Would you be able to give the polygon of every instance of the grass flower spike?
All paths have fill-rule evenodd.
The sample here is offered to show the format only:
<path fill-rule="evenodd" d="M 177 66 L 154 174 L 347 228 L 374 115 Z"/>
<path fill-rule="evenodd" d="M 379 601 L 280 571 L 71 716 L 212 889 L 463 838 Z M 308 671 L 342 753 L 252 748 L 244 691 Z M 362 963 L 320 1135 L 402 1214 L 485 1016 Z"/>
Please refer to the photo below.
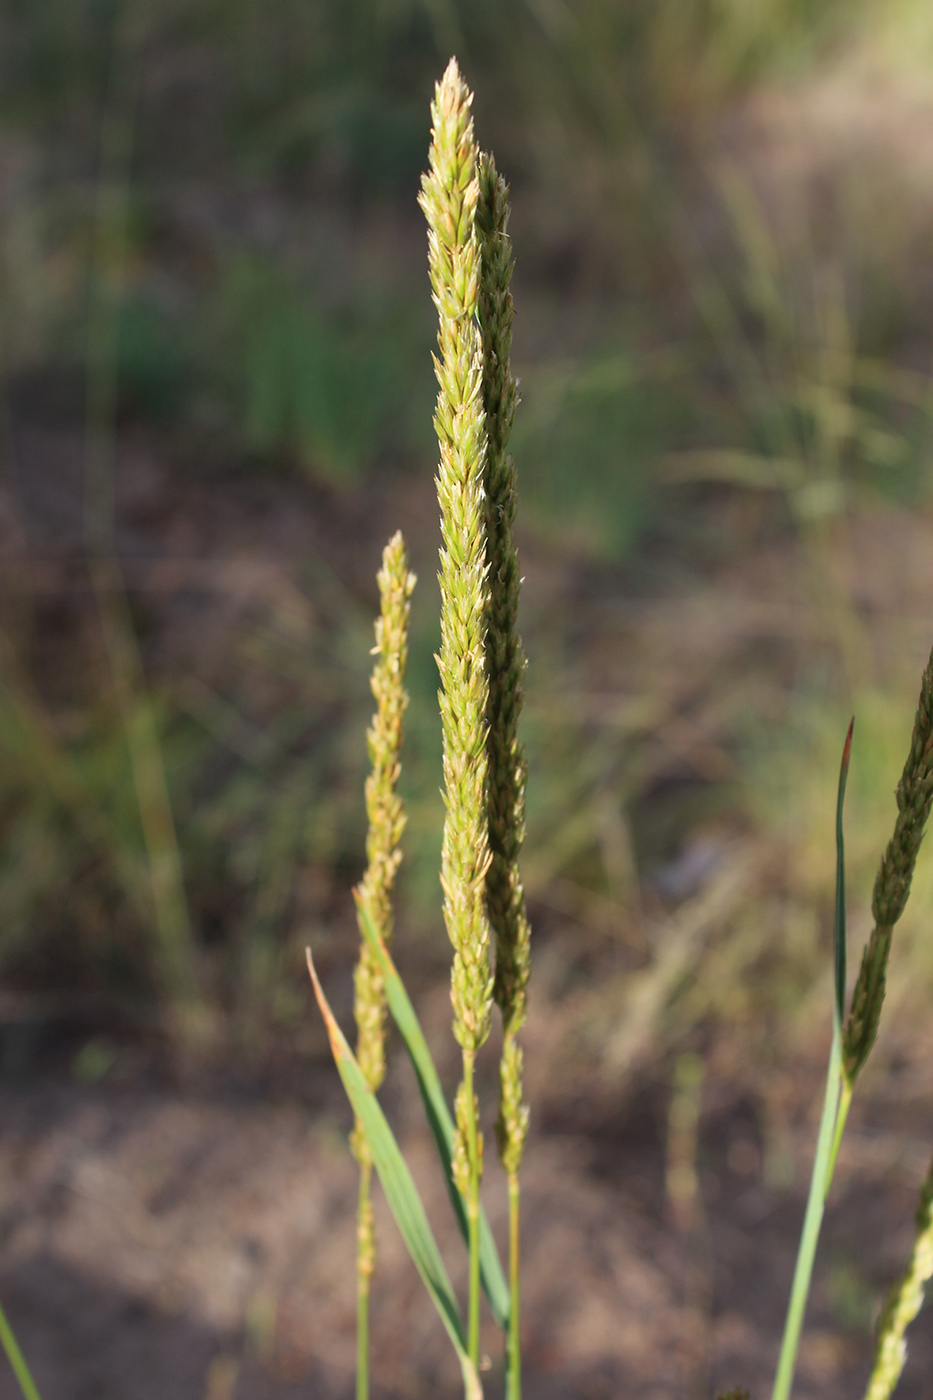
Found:
<path fill-rule="evenodd" d="M 513 306 L 510 288 L 513 260 L 508 232 L 508 190 L 490 155 L 480 156 L 477 219 L 481 256 L 479 313 L 483 351 L 483 396 L 487 427 L 486 492 L 487 555 L 490 593 L 486 648 L 489 695 L 487 748 L 489 757 L 488 811 L 491 858 L 486 887 L 487 912 L 496 942 L 494 996 L 502 1014 L 503 1028 L 497 1141 L 509 1188 L 511 1321 L 508 1343 L 508 1400 L 520 1397 L 519 1198 L 518 1177 L 528 1125 L 528 1111 L 523 1101 L 523 1057 L 517 1037 L 526 1018 L 530 933 L 518 863 L 524 832 L 526 769 L 524 751 L 517 738 L 525 661 L 517 620 L 521 579 L 513 537 L 516 502 L 515 468 L 507 448 L 519 392 L 510 365 Z"/>
<path fill-rule="evenodd" d="M 881 862 L 873 890 L 872 911 L 875 924 L 862 959 L 844 1035 L 844 1073 L 850 1086 L 865 1063 L 876 1036 L 885 990 L 887 965 L 894 927 L 906 906 L 917 856 L 933 800 L 933 654 L 923 675 L 909 754 L 897 790 L 898 815 L 893 834 Z"/>
<path fill-rule="evenodd" d="M 429 171 L 423 178 L 420 203 L 429 225 L 429 272 L 439 319 L 439 355 L 434 362 L 439 385 L 435 422 L 440 452 L 437 487 L 441 516 L 440 586 L 441 596 L 440 700 L 446 809 L 441 872 L 446 927 L 454 950 L 452 990 L 455 1035 L 463 1054 L 463 1081 L 456 1102 L 458 1176 L 465 1179 L 470 1234 L 469 1351 L 475 1363 L 479 1352 L 479 1188 L 482 1148 L 473 1083 L 473 1058 L 489 1033 L 492 997 L 484 881 L 490 861 L 486 810 L 488 692 L 485 649 L 489 599 L 484 490 L 486 443 L 481 346 L 477 321 L 481 256 L 475 227 L 478 192 L 477 155 L 471 112 L 472 97 L 453 59 L 434 92 Z"/>
<path fill-rule="evenodd" d="M 399 845 L 405 822 L 403 803 L 397 793 L 404 713 L 409 699 L 404 689 L 410 601 L 416 578 L 410 573 L 404 539 L 398 531 L 385 547 L 377 581 L 382 605 L 375 626 L 377 660 L 370 683 L 378 707 L 366 736 L 371 769 L 364 788 L 368 823 L 366 870 L 357 892 L 358 903 L 385 944 L 390 945 L 393 927 L 392 894 L 401 854 Z M 386 1009 L 382 975 L 372 948 L 363 937 L 354 979 L 355 989 L 354 1008 L 357 1027 L 357 1061 L 370 1091 L 377 1091 L 386 1072 L 384 1050 Z M 376 1256 L 371 1198 L 372 1154 L 358 1117 L 350 1141 L 360 1167 L 357 1246 L 357 1289 L 358 1319 L 357 1398 L 363 1400 L 368 1396 L 368 1303 Z"/>
<path fill-rule="evenodd" d="M 357 893 L 381 939 L 390 947 L 393 927 L 392 894 L 401 855 L 399 844 L 405 823 L 404 807 L 396 789 L 400 770 L 403 717 L 409 700 L 404 688 L 411 593 L 417 580 L 408 570 L 407 551 L 400 531 L 386 545 L 377 579 L 382 607 L 375 624 L 376 644 L 372 652 L 378 657 L 370 684 L 378 706 L 366 739 L 371 768 L 365 787 L 368 832 L 366 845 L 367 867 Z M 371 1089 L 378 1089 L 384 1077 L 384 1041 L 385 1007 L 380 974 L 373 956 L 364 940 L 355 975 L 355 1009 L 358 1031 L 357 1060 Z"/>
<path fill-rule="evenodd" d="M 526 768 L 524 752 L 516 736 L 523 699 L 522 684 L 526 663 L 517 624 L 520 578 L 513 536 L 516 496 L 514 464 L 506 449 L 518 396 L 509 361 L 513 312 L 510 284 L 513 260 L 507 232 L 508 192 L 490 155 L 480 160 L 478 219 L 482 273 L 479 312 L 483 345 L 483 392 L 488 439 L 485 485 L 490 602 L 486 647 L 489 684 L 489 788 L 488 801 L 491 859 L 487 882 L 487 910 L 496 939 L 495 999 L 502 1013 L 506 1036 L 514 1036 L 525 1020 L 529 961 L 529 927 L 517 861 L 523 839 Z M 513 1127 L 503 1132 L 520 1160 L 523 1134 Z"/>

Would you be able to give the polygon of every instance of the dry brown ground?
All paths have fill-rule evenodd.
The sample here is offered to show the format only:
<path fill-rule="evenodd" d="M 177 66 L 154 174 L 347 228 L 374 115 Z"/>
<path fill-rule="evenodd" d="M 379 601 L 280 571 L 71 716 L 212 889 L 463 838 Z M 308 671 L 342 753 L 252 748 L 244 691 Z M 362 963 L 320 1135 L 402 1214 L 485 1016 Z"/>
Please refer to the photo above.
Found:
<path fill-rule="evenodd" d="M 145 1080 L 83 1090 L 53 1078 L 1 1091 L 2 1293 L 46 1400 L 256 1397 L 347 1397 L 352 1395 L 354 1183 L 330 1066 L 322 1059 L 306 1067 L 307 1091 L 300 1100 L 272 1102 L 256 1092 L 157 1088 Z M 578 1083 L 575 1111 L 537 1101 L 525 1186 L 526 1393 L 530 1397 L 702 1397 L 733 1381 L 767 1395 L 801 1215 L 814 1126 L 809 1111 L 790 1124 L 795 1176 L 790 1189 L 766 1185 L 755 1091 L 713 1079 L 701 1122 L 701 1213 L 682 1228 L 664 1197 L 664 1093 L 651 1085 L 627 1100 Z M 805 1400 L 860 1395 L 870 1350 L 863 1312 L 866 1294 L 892 1274 L 906 1246 L 916 1187 L 933 1127 L 929 1094 L 893 1127 L 878 1111 L 856 1125 L 842 1161 L 839 1196 L 830 1211 L 796 1392 Z M 389 1397 L 457 1395 L 458 1383 L 445 1340 L 385 1209 L 378 1210 L 380 1261 L 374 1304 L 373 1344 L 376 1393 Z M 404 1126 L 401 1135 L 443 1246 L 452 1244 L 453 1229 L 429 1143 L 416 1121 L 413 1088 L 396 1065 L 388 1096 Z M 913 1333 L 904 1400 L 927 1395 L 933 1340 L 924 1314 Z M 811 1106 L 818 1094 L 818 1068 L 800 1065 L 795 1091 Z M 488 1194 L 494 1227 L 502 1228 L 492 1167 Z M 13 1396 L 12 1381 L 2 1376 L 0 1395 Z"/>

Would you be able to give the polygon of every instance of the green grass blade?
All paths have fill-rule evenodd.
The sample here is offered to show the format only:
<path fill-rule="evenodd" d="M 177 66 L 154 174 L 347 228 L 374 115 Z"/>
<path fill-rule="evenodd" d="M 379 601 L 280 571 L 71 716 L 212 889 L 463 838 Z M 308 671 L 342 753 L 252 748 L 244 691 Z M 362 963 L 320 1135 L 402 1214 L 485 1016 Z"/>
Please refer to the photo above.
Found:
<path fill-rule="evenodd" d="M 792 1386 L 800 1338 L 825 1203 L 827 1173 L 830 1161 L 841 1086 L 842 1057 L 840 1032 L 834 1024 L 824 1103 L 803 1228 L 801 1235 L 779 1359 L 771 1400 L 788 1400 Z"/>
<path fill-rule="evenodd" d="M 837 796 L 836 819 L 836 878 L 834 924 L 835 1017 L 837 1026 L 841 1029 L 844 1020 L 846 979 L 846 929 L 843 806 L 850 760 L 854 725 L 853 716 L 847 733 L 841 761 Z"/>
<path fill-rule="evenodd" d="M 40 1400 L 39 1393 L 2 1307 L 0 1305 L 0 1342 L 10 1364 L 25 1400 Z"/>
<path fill-rule="evenodd" d="M 387 1004 L 404 1042 L 415 1072 L 428 1120 L 444 1172 L 450 1197 L 464 1240 L 469 1239 L 465 1204 L 454 1182 L 452 1168 L 454 1125 L 432 1057 L 416 1014 L 400 976 L 383 941 L 379 936 L 363 906 L 357 902 L 361 932 L 378 959 L 383 978 Z M 482 1284 L 494 1316 L 502 1331 L 509 1332 L 510 1295 L 495 1240 L 485 1212 L 480 1208 L 480 1264 Z"/>
<path fill-rule="evenodd" d="M 326 1026 L 334 1059 L 349 1100 L 362 1125 L 383 1190 L 413 1261 L 438 1312 L 460 1360 L 467 1400 L 481 1400 L 482 1392 L 478 1376 L 467 1354 L 463 1319 L 417 1189 L 387 1121 L 375 1096 L 370 1090 L 350 1048 L 334 1017 L 319 982 L 309 948 L 307 962 L 316 998 Z"/>
<path fill-rule="evenodd" d="M 832 1042 L 826 1080 L 825 1094 L 803 1228 L 801 1235 L 784 1332 L 771 1400 L 788 1400 L 792 1387 L 799 1343 L 825 1204 L 832 1178 L 841 1135 L 851 1098 L 851 1086 L 844 1082 L 842 1066 L 842 1027 L 844 1015 L 846 972 L 846 938 L 843 809 L 854 725 L 854 718 L 850 723 L 842 755 L 837 796 L 836 823 L 836 892 L 834 918 L 834 994 Z"/>

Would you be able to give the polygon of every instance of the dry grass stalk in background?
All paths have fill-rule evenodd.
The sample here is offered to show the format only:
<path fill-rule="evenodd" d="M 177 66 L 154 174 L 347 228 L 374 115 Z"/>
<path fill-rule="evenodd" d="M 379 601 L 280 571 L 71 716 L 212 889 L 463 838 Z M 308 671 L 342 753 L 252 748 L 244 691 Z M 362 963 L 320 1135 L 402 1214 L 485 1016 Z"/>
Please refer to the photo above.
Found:
<path fill-rule="evenodd" d="M 371 768 L 365 787 L 368 830 L 366 847 L 367 867 L 356 895 L 386 947 L 391 944 L 393 925 L 392 896 L 396 874 L 401 858 L 400 842 L 405 823 L 404 805 L 397 792 L 404 714 L 409 700 L 404 688 L 411 597 L 416 577 L 409 572 L 407 552 L 401 532 L 397 532 L 385 547 L 378 579 L 381 607 L 375 626 L 377 660 L 370 684 L 378 706 L 366 738 Z M 358 1117 L 350 1141 L 360 1168 L 357 1243 L 357 1398 L 365 1400 L 369 1393 L 368 1336 L 369 1295 L 375 1260 L 375 1247 L 371 1189 L 373 1158 Z M 363 938 L 355 974 L 354 1010 L 357 1027 L 357 1059 L 370 1091 L 377 1091 L 383 1080 L 386 1007 L 383 980 L 373 950 Z"/>
<path fill-rule="evenodd" d="M 484 883 L 490 859 L 486 805 L 487 759 L 485 746 L 489 697 L 485 651 L 489 596 L 484 500 L 486 430 L 482 389 L 483 354 L 476 322 L 481 258 L 475 225 L 478 190 L 470 92 L 452 59 L 435 94 L 429 173 L 423 178 L 420 202 L 429 226 L 429 264 L 434 300 L 438 310 L 440 356 L 434 360 L 439 385 L 435 421 L 441 454 L 437 482 L 443 544 L 440 554 L 441 646 L 438 658 L 446 810 L 441 868 L 445 921 L 454 952 L 451 993 L 454 1012 L 454 1034 L 462 1050 L 463 1077 L 456 1101 L 457 1139 L 455 1159 L 458 1186 L 466 1199 L 470 1225 L 469 1354 L 475 1365 L 479 1359 L 479 1193 L 483 1151 L 473 1079 L 475 1055 L 489 1034 L 492 996 Z"/>

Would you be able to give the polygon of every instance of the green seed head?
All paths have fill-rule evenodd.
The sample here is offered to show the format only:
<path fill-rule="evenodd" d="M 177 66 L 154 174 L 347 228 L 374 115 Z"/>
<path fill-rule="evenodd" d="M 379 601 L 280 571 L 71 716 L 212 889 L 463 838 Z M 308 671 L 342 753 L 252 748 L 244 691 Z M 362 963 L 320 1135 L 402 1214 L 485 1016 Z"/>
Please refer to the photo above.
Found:
<path fill-rule="evenodd" d="M 481 265 L 479 311 L 483 351 L 483 393 L 488 443 L 485 473 L 487 553 L 490 599 L 487 624 L 486 653 L 489 693 L 487 750 L 489 758 L 488 813 L 491 859 L 486 886 L 487 912 L 496 945 L 494 996 L 503 1016 L 504 1038 L 500 1072 L 500 1103 L 496 1134 L 501 1158 L 510 1174 L 518 1172 L 527 1131 L 528 1111 L 522 1102 L 522 1054 L 514 1040 L 525 1020 L 530 966 L 530 932 L 518 861 L 524 834 L 526 760 L 516 732 L 523 702 L 522 684 L 526 663 L 517 622 L 521 578 L 512 531 L 516 506 L 516 477 L 513 459 L 506 453 L 519 393 L 510 365 L 513 307 L 510 286 L 514 259 L 507 231 L 509 215 L 508 190 L 490 155 L 482 154 L 478 166 L 479 196 L 477 211 Z"/>
<path fill-rule="evenodd" d="M 445 815 L 441 878 L 446 926 L 454 951 L 451 991 L 456 1039 L 465 1051 L 474 1052 L 489 1035 L 492 981 L 489 970 L 489 932 L 485 910 L 485 881 L 489 858 L 486 812 L 488 690 L 485 651 L 489 601 L 485 533 L 484 486 L 486 431 L 482 394 L 482 354 L 476 321 L 480 260 L 475 225 L 477 196 L 476 149 L 470 112 L 472 98 L 453 59 L 435 93 L 429 172 L 423 177 L 420 203 L 428 222 L 430 276 L 439 318 L 438 355 L 434 361 L 439 387 L 435 420 L 440 452 L 437 484 L 442 536 L 439 579 L 441 596 L 440 703 L 444 743 Z"/>
<path fill-rule="evenodd" d="M 875 926 L 864 952 L 844 1034 L 844 1063 L 846 1076 L 852 1083 L 864 1064 L 876 1037 L 885 991 L 887 966 L 894 926 L 901 916 L 906 906 L 918 853 L 933 800 L 933 657 L 932 653 L 922 680 L 910 750 L 896 794 L 898 811 L 894 832 L 883 857 L 875 882 L 872 905 Z"/>
<path fill-rule="evenodd" d="M 390 944 L 393 930 L 392 895 L 401 855 L 400 842 L 405 823 L 404 805 L 397 793 L 404 714 L 409 700 L 404 688 L 410 601 L 416 578 L 409 572 L 406 548 L 400 531 L 386 545 L 378 578 L 381 606 L 375 625 L 375 662 L 371 685 L 377 708 L 366 737 L 371 768 L 365 787 L 368 828 L 366 848 L 368 864 L 359 888 L 358 897 L 383 941 Z M 357 1059 L 371 1089 L 377 1090 L 384 1076 L 385 1005 L 381 974 L 369 945 L 363 941 L 355 973 L 355 1014 L 358 1030 Z M 364 1140 L 357 1127 L 352 1141 L 358 1157 L 366 1151 Z"/>

